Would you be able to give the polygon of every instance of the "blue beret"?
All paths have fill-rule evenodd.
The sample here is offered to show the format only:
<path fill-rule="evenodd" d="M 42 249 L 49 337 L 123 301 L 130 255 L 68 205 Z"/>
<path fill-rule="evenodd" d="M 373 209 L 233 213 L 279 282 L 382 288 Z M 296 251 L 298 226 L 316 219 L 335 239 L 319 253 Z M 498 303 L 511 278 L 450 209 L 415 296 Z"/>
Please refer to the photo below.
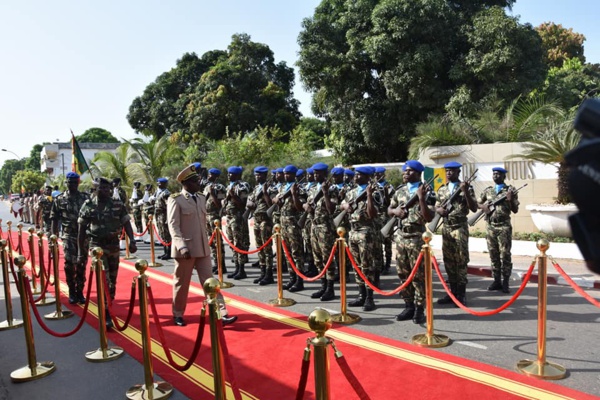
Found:
<path fill-rule="evenodd" d="M 461 166 L 463 165 L 455 161 L 452 161 L 445 164 L 444 163 L 444 168 L 446 169 L 459 168 L 463 167 Z"/>
<path fill-rule="evenodd" d="M 325 171 L 328 169 L 328 165 L 324 163 L 318 162 L 320 163 L 315 163 L 311 168 L 316 171 Z"/>
<path fill-rule="evenodd" d="M 284 173 L 291 173 L 295 174 L 297 172 L 298 168 L 296 166 L 292 165 L 288 165 L 284 167 L 283 170 Z"/>
<path fill-rule="evenodd" d="M 265 173 L 269 172 L 269 169 L 267 167 L 263 166 L 258 166 L 254 168 L 254 173 Z"/>
<path fill-rule="evenodd" d="M 284 168 L 280 167 L 281 168 L 278 168 L 274 171 L 277 173 L 282 173 L 284 172 Z"/>
<path fill-rule="evenodd" d="M 384 173 L 386 172 L 386 168 L 384 167 L 378 166 L 380 167 L 375 167 L 374 170 L 375 173 Z"/>
<path fill-rule="evenodd" d="M 419 161 L 413 160 L 408 160 L 407 162 L 406 160 L 405 166 L 419 172 L 423 172 L 424 171 L 424 167 Z"/>
<path fill-rule="evenodd" d="M 221 174 L 221 173 L 220 169 L 214 168 L 212 168 L 208 170 L 209 173 L 214 175 L 218 175 L 217 176 Z"/>
<path fill-rule="evenodd" d="M 196 162 L 192 163 L 192 164 L 196 170 L 197 172 L 201 167 L 201 163 L 199 162 Z"/>
<path fill-rule="evenodd" d="M 344 171 L 345 170 L 341 167 L 335 167 L 331 169 L 331 174 L 334 175 L 343 175 Z"/>
<path fill-rule="evenodd" d="M 499 172 L 506 174 L 507 172 L 507 170 L 501 167 L 496 167 L 492 168 L 492 171 Z"/>
<path fill-rule="evenodd" d="M 375 171 L 375 170 L 373 167 L 369 166 L 360 166 L 355 168 L 355 172 L 356 172 L 367 175 L 373 175 Z"/>
<path fill-rule="evenodd" d="M 168 181 L 168 179 L 163 177 L 161 177 L 157 179 L 157 182 L 160 183 L 167 183 Z"/>
<path fill-rule="evenodd" d="M 307 168 L 306 172 L 308 173 L 306 174 L 312 174 L 314 173 L 314 169 L 312 168 Z"/>
<path fill-rule="evenodd" d="M 66 179 L 79 179 L 80 177 L 80 175 L 75 172 L 68 172 L 66 175 Z"/>
<path fill-rule="evenodd" d="M 241 174 L 242 172 L 242 167 L 236 166 L 230 166 L 228 169 L 228 173 L 235 174 Z"/>
<path fill-rule="evenodd" d="M 298 169 L 296 173 L 296 176 L 301 176 L 306 172 L 302 169 Z"/>
<path fill-rule="evenodd" d="M 345 175 L 354 176 L 355 174 L 355 172 L 350 169 L 344 169 L 344 173 Z"/>

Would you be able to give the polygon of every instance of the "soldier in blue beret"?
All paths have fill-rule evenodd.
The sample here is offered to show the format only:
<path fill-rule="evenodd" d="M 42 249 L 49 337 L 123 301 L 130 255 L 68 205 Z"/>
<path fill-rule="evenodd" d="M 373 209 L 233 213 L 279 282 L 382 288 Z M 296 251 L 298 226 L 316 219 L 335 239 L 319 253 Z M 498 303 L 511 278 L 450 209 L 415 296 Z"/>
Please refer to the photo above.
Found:
<path fill-rule="evenodd" d="M 306 276 L 311 277 L 318 275 L 318 271 L 314 261 L 311 238 L 310 238 L 312 226 L 312 214 L 307 213 L 304 221 L 304 225 L 301 227 L 304 245 L 305 262 L 307 265 Z M 310 191 L 316 184 L 314 176 L 314 169 L 307 167 L 305 175 L 306 181 L 301 186 L 301 190 L 306 197 Z M 297 180 L 301 179 L 297 175 Z"/>
<path fill-rule="evenodd" d="M 391 199 L 395 193 L 395 189 L 393 185 L 386 181 L 386 167 L 375 167 L 375 178 L 379 186 L 379 191 L 382 196 L 383 201 L 378 210 L 378 216 L 377 220 L 378 224 L 378 229 L 382 228 L 386 225 L 390 218 L 387 212 L 387 209 L 391 203 Z M 393 241 L 391 235 L 387 237 L 383 238 L 382 243 L 382 252 L 381 257 L 383 265 L 382 273 L 386 274 L 391 270 L 392 248 Z"/>
<path fill-rule="evenodd" d="M 222 218 L 223 202 L 226 196 L 227 189 L 223 184 L 218 181 L 221 171 L 216 168 L 210 168 L 208 171 L 207 182 L 204 186 L 203 193 L 206 199 L 206 209 L 207 213 L 206 224 L 206 231 L 209 238 L 212 236 L 216 228 L 215 221 L 221 221 Z M 218 264 L 217 249 L 216 239 L 211 242 L 212 272 L 217 275 L 219 266 Z M 224 246 L 221 246 L 221 254 L 220 258 L 221 262 L 222 273 L 227 273 L 227 269 L 225 265 L 225 255 Z"/>
<path fill-rule="evenodd" d="M 221 174 L 221 173 L 220 169 L 215 168 L 211 168 L 208 170 L 209 174 L 211 174 L 215 176 L 220 176 Z"/>
<path fill-rule="evenodd" d="M 344 183 L 353 187 L 355 186 L 354 181 L 355 173 L 353 170 L 349 169 L 344 169 Z"/>
<path fill-rule="evenodd" d="M 157 189 L 154 195 L 154 220 L 158 231 L 159 241 L 162 244 L 164 252 L 159 258 L 163 260 L 167 260 L 171 259 L 171 236 L 168 228 L 167 211 L 167 201 L 171 193 L 168 188 L 168 179 L 163 177 L 157 178 Z"/>
<path fill-rule="evenodd" d="M 243 215 L 246 208 L 246 204 L 250 190 L 250 185 L 241 179 L 242 167 L 236 166 L 232 166 L 228 168 L 228 175 L 229 183 L 227 187 L 227 193 L 224 202 L 224 209 L 227 220 L 226 230 L 229 241 L 233 244 L 232 249 L 235 268 L 234 272 L 227 275 L 228 278 L 232 278 L 238 280 L 246 278 L 247 274 L 245 270 L 245 265 L 248 261 L 248 255 L 235 251 L 235 248 L 243 251 L 247 251 L 250 245 L 248 221 L 243 219 Z"/>

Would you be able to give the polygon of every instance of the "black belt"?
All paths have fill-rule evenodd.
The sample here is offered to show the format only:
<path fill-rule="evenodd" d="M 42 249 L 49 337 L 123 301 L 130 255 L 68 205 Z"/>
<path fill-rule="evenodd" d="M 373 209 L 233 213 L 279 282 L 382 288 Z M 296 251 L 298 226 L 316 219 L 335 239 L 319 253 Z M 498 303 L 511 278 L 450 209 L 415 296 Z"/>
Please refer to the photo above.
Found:
<path fill-rule="evenodd" d="M 400 226 L 398 230 L 402 233 L 411 234 L 419 233 L 423 233 L 425 231 L 425 227 L 420 225 L 407 225 L 403 226 Z"/>

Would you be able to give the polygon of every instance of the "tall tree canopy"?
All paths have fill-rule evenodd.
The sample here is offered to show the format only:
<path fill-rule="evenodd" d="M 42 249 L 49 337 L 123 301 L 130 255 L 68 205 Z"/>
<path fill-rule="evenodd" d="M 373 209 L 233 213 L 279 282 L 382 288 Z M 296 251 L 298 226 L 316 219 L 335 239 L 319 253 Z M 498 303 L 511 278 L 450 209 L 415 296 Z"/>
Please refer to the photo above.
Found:
<path fill-rule="evenodd" d="M 469 112 L 492 95 L 508 102 L 520 94 L 528 92 L 542 82 L 546 72 L 540 38 L 531 26 L 519 24 L 518 19 L 506 15 L 503 8 L 513 5 L 513 0 L 465 0 L 457 1 L 435 0 L 323 0 L 316 9 L 314 16 L 303 21 L 303 29 L 299 36 L 300 56 L 298 64 L 302 82 L 313 94 L 313 112 L 330 122 L 334 138 L 334 150 L 347 162 L 394 161 L 403 159 L 416 124 L 427 119 L 428 114 L 448 111 Z"/>
<path fill-rule="evenodd" d="M 75 137 L 79 143 L 119 143 L 119 140 L 113 136 L 110 132 L 104 129 L 96 127 L 87 129 L 83 134 Z"/>
<path fill-rule="evenodd" d="M 566 28 L 559 24 L 552 22 L 546 22 L 539 25 L 536 29 L 541 38 L 545 53 L 544 57 L 547 64 L 551 67 L 555 67 L 560 68 L 566 60 L 574 58 L 580 59 L 581 63 L 585 63 L 584 50 L 583 44 L 585 40 L 585 35 L 575 32 L 570 28 Z"/>

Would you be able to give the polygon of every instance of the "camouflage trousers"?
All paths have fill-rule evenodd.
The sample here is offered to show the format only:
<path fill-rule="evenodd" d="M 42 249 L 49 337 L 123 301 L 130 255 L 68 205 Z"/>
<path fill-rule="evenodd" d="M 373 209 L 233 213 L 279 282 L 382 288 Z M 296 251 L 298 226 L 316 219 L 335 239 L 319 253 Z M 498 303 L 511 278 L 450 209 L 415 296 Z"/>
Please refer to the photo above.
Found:
<path fill-rule="evenodd" d="M 372 283 L 376 284 L 377 279 L 380 272 L 381 265 L 377 263 L 376 248 L 380 243 L 376 237 L 378 233 L 374 227 L 364 227 L 356 230 L 352 229 L 349 233 L 349 247 L 352 255 L 356 263 L 356 267 L 360 268 L 362 272 L 368 279 Z M 360 286 L 365 284 L 362 278 L 355 272 L 355 282 Z M 350 264 L 346 268 L 353 268 Z"/>
<path fill-rule="evenodd" d="M 68 287 L 71 288 L 75 288 L 83 290 L 86 280 L 86 275 L 87 257 L 85 263 L 78 264 L 77 261 L 79 250 L 78 241 L 76 235 L 65 235 L 62 237 L 64 257 L 64 269 Z M 87 255 L 88 249 L 86 245 L 86 249 L 81 253 Z"/>
<path fill-rule="evenodd" d="M 320 224 L 312 224 L 311 228 L 312 228 L 309 236 L 311 243 L 312 252 L 315 265 L 318 270 L 322 271 L 325 267 L 335 243 L 336 237 L 332 221 L 328 223 Z M 334 280 L 335 278 L 336 267 L 335 262 L 332 262 L 326 273 L 326 278 L 329 280 Z"/>
<path fill-rule="evenodd" d="M 134 223 L 136 228 L 136 232 L 139 233 L 143 233 L 142 212 L 140 208 L 134 208 L 133 211 Z"/>
<path fill-rule="evenodd" d="M 156 214 L 156 219 L 155 223 L 158 231 L 158 235 L 160 236 L 160 240 L 165 243 L 170 243 L 172 239 L 168 228 L 168 224 L 167 220 L 166 215 L 162 214 Z"/>
<path fill-rule="evenodd" d="M 306 262 L 310 264 L 315 263 L 313 256 L 312 242 L 311 238 L 312 224 L 312 220 L 309 215 L 306 220 L 304 227 L 302 229 Z"/>
<path fill-rule="evenodd" d="M 226 233 L 229 240 L 235 247 L 246 252 L 249 248 L 249 244 L 245 237 L 245 233 L 244 228 L 248 232 L 248 227 L 247 220 L 244 220 L 242 213 L 238 213 L 234 214 L 229 214 L 227 217 Z M 240 254 L 232 248 L 233 254 L 233 260 L 235 264 L 239 264 L 241 265 L 246 263 L 248 259 L 247 255 Z"/>
<path fill-rule="evenodd" d="M 495 278 L 504 277 L 510 277 L 512 270 L 511 250 L 512 244 L 512 226 L 509 221 L 508 224 L 496 225 L 488 224 L 486 237 L 487 241 L 487 245 L 491 261 L 493 274 Z"/>
<path fill-rule="evenodd" d="M 254 215 L 254 225 L 253 230 L 257 248 L 261 247 L 271 238 L 273 230 L 273 224 L 270 218 L 265 213 L 263 214 Z M 259 262 L 260 266 L 266 266 L 272 269 L 273 263 L 273 249 L 272 245 L 268 245 L 258 253 Z"/>
<path fill-rule="evenodd" d="M 282 239 L 285 243 L 298 270 L 305 272 L 304 261 L 304 246 L 302 232 L 297 223 L 297 218 L 293 216 L 281 216 L 280 220 L 281 222 L 281 231 Z M 284 257 L 288 257 L 284 255 Z"/>
<path fill-rule="evenodd" d="M 457 226 L 449 226 L 444 223 L 442 231 L 442 240 L 443 260 L 449 283 L 451 284 L 466 285 L 468 281 L 467 278 L 467 267 L 470 260 L 468 247 L 469 233 L 467 221 Z"/>
<path fill-rule="evenodd" d="M 101 259 L 106 276 L 106 281 L 105 285 L 108 289 L 111 299 L 115 298 L 117 279 L 120 260 L 119 239 L 108 242 L 98 242 L 91 239 L 90 246 L 93 247 L 101 247 L 103 250 L 103 254 Z"/>
<path fill-rule="evenodd" d="M 396 236 L 397 266 L 398 276 L 402 285 L 405 282 L 412 271 L 424 243 L 421 234 L 410 236 Z M 424 268 L 422 262 L 419 269 L 415 275 L 411 285 L 399 293 L 400 297 L 407 303 L 415 302 L 417 306 L 423 306 L 425 299 Z"/>
<path fill-rule="evenodd" d="M 241 223 L 242 231 L 242 238 L 244 247 L 247 251 L 250 247 L 250 241 L 249 226 L 248 219 L 246 219 L 242 218 L 242 225 Z M 243 261 L 243 263 L 247 263 L 249 262 L 247 254 L 241 254 L 241 257 Z"/>
<path fill-rule="evenodd" d="M 217 237 L 215 234 L 214 240 L 210 243 L 211 251 L 211 256 L 213 261 L 213 265 L 217 267 L 217 240 L 221 240 L 221 256 L 220 254 L 222 264 L 224 267 L 225 255 L 222 236 Z M 214 214 L 207 214 L 207 220 L 206 227 L 209 241 L 213 234 L 216 229 L 214 222 L 216 220 L 221 220 L 220 213 Z"/>

